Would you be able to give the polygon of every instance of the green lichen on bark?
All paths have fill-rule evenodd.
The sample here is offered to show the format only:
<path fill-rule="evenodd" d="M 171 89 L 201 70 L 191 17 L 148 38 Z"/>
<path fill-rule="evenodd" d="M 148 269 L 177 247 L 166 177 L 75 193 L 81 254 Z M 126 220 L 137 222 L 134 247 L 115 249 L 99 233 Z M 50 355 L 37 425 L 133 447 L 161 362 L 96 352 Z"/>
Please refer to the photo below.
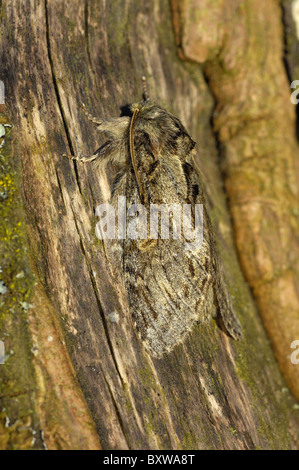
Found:
<path fill-rule="evenodd" d="M 0 221 L 0 280 L 2 288 L 0 296 L 0 340 L 4 342 L 5 348 L 5 363 L 0 366 L 0 449 L 28 449 L 34 447 L 39 439 L 36 439 L 37 429 L 37 423 L 34 402 L 35 382 L 32 362 L 31 343 L 28 327 L 27 312 L 31 305 L 30 300 L 30 292 L 35 281 L 29 264 L 24 215 L 20 194 L 21 174 L 18 156 L 12 149 L 11 129 L 7 120 L 7 116 L 0 114 L 0 125 L 5 129 L 5 133 L 0 140 Z"/>

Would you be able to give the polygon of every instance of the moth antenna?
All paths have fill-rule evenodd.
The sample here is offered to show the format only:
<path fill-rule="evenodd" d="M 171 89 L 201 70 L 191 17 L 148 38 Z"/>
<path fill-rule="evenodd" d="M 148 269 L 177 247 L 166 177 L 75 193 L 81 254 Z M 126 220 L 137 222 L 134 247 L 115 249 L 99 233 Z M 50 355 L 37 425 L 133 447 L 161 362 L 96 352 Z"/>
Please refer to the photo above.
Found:
<path fill-rule="evenodd" d="M 133 167 L 139 191 L 141 197 L 144 201 L 144 193 L 141 184 L 140 180 L 136 163 L 134 145 L 134 123 L 137 115 L 139 111 L 138 109 L 135 109 L 130 123 L 129 137 L 130 145 L 130 154 Z"/>
<path fill-rule="evenodd" d="M 142 76 L 143 92 L 143 96 L 144 100 L 149 100 L 150 98 L 148 90 L 147 80 L 145 76 Z"/>
<path fill-rule="evenodd" d="M 80 106 L 83 112 L 89 121 L 90 121 L 97 125 L 100 125 L 104 122 L 102 121 L 96 120 L 98 119 L 92 116 L 88 113 L 84 104 L 82 103 L 81 102 Z"/>

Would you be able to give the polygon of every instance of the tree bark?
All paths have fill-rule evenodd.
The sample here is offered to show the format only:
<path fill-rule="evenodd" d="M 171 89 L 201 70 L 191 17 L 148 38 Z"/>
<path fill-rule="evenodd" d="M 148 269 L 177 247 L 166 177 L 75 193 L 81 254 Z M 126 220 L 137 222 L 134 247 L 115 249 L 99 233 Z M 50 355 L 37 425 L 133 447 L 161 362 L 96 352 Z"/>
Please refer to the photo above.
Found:
<path fill-rule="evenodd" d="M 1 77 L 6 87 L 6 105 L 1 107 L 0 123 L 14 125 L 10 134 L 8 126 L 1 150 L 1 179 L 4 190 L 1 224 L 1 279 L 7 291 L 1 295 L 0 340 L 4 341 L 7 354 L 5 364 L 0 366 L 0 448 L 97 449 L 298 449 L 298 408 L 283 379 L 258 314 L 252 294 L 241 272 L 219 164 L 219 146 L 212 123 L 216 85 L 206 81 L 208 71 L 195 61 L 178 58 L 173 22 L 178 18 L 181 27 L 180 13 L 166 1 L 145 2 L 113 1 L 8 0 L 1 4 Z M 140 99 L 142 92 L 141 75 L 147 75 L 151 97 L 181 119 L 197 144 L 197 161 L 201 169 L 206 188 L 209 212 L 213 221 L 234 306 L 243 325 L 244 338 L 240 343 L 229 339 L 213 322 L 195 327 L 184 343 L 160 360 L 151 358 L 137 339 L 128 307 L 121 274 L 115 281 L 110 264 L 109 245 L 99 241 L 95 234 L 95 206 L 109 199 L 112 174 L 63 158 L 62 154 L 92 154 L 102 142 L 79 108 L 82 101 L 91 114 L 103 118 L 120 115 L 121 108 Z M 225 186 L 231 196 L 240 180 L 231 172 Z M 234 232 L 239 234 L 245 217 L 231 204 L 232 216 L 241 226 Z M 112 322 L 110 313 L 117 313 L 119 322 Z M 209 13 L 207 2 L 202 2 L 202 11 Z M 222 27 L 229 32 L 231 27 L 226 22 Z M 197 62 L 210 60 L 208 54 Z"/>
<path fill-rule="evenodd" d="M 214 129 L 217 134 L 223 161 L 224 180 L 234 225 L 235 238 L 243 271 L 251 287 L 280 366 L 294 395 L 299 398 L 299 369 L 289 360 L 290 345 L 299 335 L 299 247 L 298 236 L 299 230 L 298 205 L 299 193 L 298 144 L 295 133 L 296 125 L 295 107 L 290 100 L 290 89 L 286 69 L 283 60 L 284 36 L 282 24 L 283 12 L 277 0 L 272 0 L 261 7 L 258 0 L 222 2 L 217 2 L 209 9 L 210 2 L 205 0 L 186 0 L 179 2 L 172 0 L 176 17 L 175 25 L 177 40 L 180 44 L 181 57 L 194 60 L 202 64 L 217 105 L 213 118 Z M 232 30 L 228 36 L 223 18 L 229 19 Z M 200 12 L 194 22 L 194 11 Z"/>

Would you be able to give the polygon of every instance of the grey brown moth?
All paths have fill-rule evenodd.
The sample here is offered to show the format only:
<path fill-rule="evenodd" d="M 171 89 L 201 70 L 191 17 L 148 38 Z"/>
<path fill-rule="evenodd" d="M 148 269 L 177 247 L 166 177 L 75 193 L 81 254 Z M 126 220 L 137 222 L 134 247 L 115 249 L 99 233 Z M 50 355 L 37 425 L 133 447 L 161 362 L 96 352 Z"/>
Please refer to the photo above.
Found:
<path fill-rule="evenodd" d="M 111 203 L 117 209 L 118 196 L 126 196 L 127 207 L 141 203 L 149 215 L 151 205 L 189 204 L 194 218 L 195 204 L 203 204 L 203 240 L 200 248 L 186 251 L 184 237 L 177 239 L 171 238 L 165 239 L 159 234 L 157 238 L 151 238 L 149 232 L 145 239 L 132 239 L 128 237 L 115 243 L 115 249 L 120 255 L 126 290 L 133 322 L 138 333 L 147 350 L 155 357 L 160 357 L 182 342 L 196 323 L 202 323 L 214 318 L 222 329 L 234 339 L 241 338 L 241 327 L 235 314 L 223 276 L 222 268 L 217 251 L 214 234 L 206 208 L 202 182 L 193 160 L 192 151 L 196 144 L 178 118 L 156 104 L 149 98 L 145 88 L 143 100 L 131 106 L 131 115 L 101 121 L 92 117 L 85 111 L 88 118 L 98 126 L 98 131 L 106 133 L 108 140 L 96 153 L 88 157 L 69 157 L 84 162 L 95 162 L 100 165 L 111 163 L 119 170 L 115 180 Z"/>

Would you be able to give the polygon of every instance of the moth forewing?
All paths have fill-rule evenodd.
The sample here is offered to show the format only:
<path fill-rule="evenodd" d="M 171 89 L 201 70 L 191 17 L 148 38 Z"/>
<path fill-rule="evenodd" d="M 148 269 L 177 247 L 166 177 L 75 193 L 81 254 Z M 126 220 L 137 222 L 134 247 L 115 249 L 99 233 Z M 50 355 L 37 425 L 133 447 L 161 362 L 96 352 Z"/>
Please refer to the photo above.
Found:
<path fill-rule="evenodd" d="M 137 332 L 148 351 L 155 357 L 161 357 L 183 341 L 196 322 L 201 323 L 216 317 L 220 326 L 230 335 L 237 339 L 241 336 L 241 327 L 233 309 L 223 275 L 221 263 L 218 256 L 213 229 L 206 210 L 203 187 L 191 153 L 195 144 L 180 120 L 148 99 L 132 105 L 132 117 L 111 119 L 102 122 L 98 129 L 109 133 L 110 140 L 93 156 L 81 161 L 93 160 L 105 164 L 111 162 L 120 169 L 115 182 L 111 203 L 118 213 L 120 197 L 126 209 L 126 224 L 122 226 L 120 241 L 111 245 L 119 257 L 133 321 Z M 181 227 L 184 206 L 191 206 L 192 223 L 196 222 L 196 206 L 203 206 L 201 225 L 202 235 L 200 244 L 188 245 Z M 156 217 L 152 223 L 153 213 Z"/>

